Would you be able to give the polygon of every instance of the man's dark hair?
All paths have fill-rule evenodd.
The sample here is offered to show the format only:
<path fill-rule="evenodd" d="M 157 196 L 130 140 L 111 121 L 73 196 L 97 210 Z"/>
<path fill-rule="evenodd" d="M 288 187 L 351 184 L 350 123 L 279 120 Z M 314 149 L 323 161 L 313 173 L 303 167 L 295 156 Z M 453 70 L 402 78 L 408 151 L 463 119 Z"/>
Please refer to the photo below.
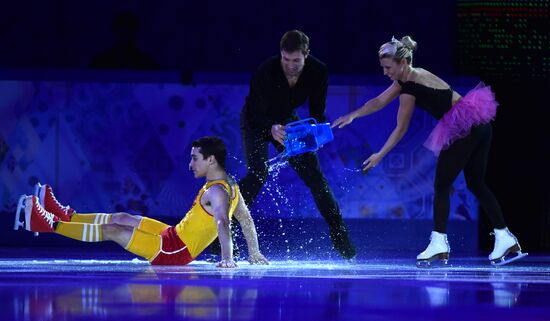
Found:
<path fill-rule="evenodd" d="M 225 165 L 227 154 L 227 152 L 225 144 L 221 138 L 213 136 L 204 136 L 192 142 L 192 147 L 200 148 L 199 152 L 203 155 L 203 158 L 207 158 L 212 155 L 214 156 L 220 166 L 225 170 Z"/>
<path fill-rule="evenodd" d="M 299 30 L 290 30 L 285 33 L 281 39 L 280 44 L 280 49 L 286 52 L 290 53 L 298 51 L 301 51 L 304 55 L 308 54 L 309 50 L 309 39 L 306 34 Z"/>

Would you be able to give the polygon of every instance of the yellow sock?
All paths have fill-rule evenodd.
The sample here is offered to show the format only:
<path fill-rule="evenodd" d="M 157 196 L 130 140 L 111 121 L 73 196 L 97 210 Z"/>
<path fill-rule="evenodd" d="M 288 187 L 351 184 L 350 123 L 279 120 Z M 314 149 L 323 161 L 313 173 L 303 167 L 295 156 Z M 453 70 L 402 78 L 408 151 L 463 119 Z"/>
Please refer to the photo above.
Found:
<path fill-rule="evenodd" d="M 111 218 L 112 214 L 100 213 L 86 214 L 82 214 L 74 213 L 71 217 L 71 222 L 87 223 L 96 224 L 106 224 L 110 223 Z"/>
<path fill-rule="evenodd" d="M 58 222 L 55 232 L 58 234 L 77 240 L 87 242 L 99 242 L 103 241 L 102 234 L 102 226 L 99 224 L 88 224 L 84 223 L 64 222 Z"/>

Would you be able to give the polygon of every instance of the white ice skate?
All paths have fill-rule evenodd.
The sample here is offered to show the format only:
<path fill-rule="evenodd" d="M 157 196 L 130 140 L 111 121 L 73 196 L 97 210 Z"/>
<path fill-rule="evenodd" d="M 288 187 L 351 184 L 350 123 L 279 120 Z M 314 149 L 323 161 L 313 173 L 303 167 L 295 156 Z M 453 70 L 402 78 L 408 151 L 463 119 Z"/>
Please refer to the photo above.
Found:
<path fill-rule="evenodd" d="M 528 255 L 528 253 L 522 253 L 521 248 L 517 239 L 507 228 L 503 229 L 494 229 L 494 232 L 490 234 L 495 236 L 495 242 L 494 249 L 488 257 L 492 265 L 499 266 L 504 265 L 519 259 Z M 515 253 L 517 255 L 506 260 L 506 256 L 511 253 Z"/>
<path fill-rule="evenodd" d="M 448 263 L 450 248 L 447 238 L 447 234 L 440 233 L 432 230 L 430 238 L 430 242 L 426 250 L 421 253 L 417 257 L 417 267 L 427 267 L 431 266 L 431 262 L 438 259 L 443 261 L 445 265 Z"/>
<path fill-rule="evenodd" d="M 21 220 L 21 213 L 25 214 L 25 200 L 27 197 L 27 195 L 22 195 L 19 200 L 15 215 L 14 228 L 14 230 L 18 230 L 20 226 L 21 227 L 25 227 L 25 222 Z M 37 236 L 40 234 L 38 232 L 34 232 L 34 235 Z"/>
<path fill-rule="evenodd" d="M 14 228 L 14 230 L 18 230 L 20 226 L 21 227 L 24 227 L 24 223 L 21 219 L 21 214 L 24 210 L 24 203 L 26 195 L 22 195 L 19 200 L 18 203 L 15 215 Z"/>

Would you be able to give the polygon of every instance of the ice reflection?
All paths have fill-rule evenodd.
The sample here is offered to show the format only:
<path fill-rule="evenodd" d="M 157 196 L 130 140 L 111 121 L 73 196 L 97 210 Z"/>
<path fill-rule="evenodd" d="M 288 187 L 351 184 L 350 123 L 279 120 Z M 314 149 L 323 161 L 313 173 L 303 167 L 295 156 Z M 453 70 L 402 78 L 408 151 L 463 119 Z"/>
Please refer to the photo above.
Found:
<path fill-rule="evenodd" d="M 519 283 L 514 283 L 506 282 L 508 283 L 500 282 L 491 283 L 493 290 L 493 294 L 494 302 L 495 306 L 504 307 L 510 308 L 518 303 L 519 297 L 522 291 L 523 284 Z"/>
<path fill-rule="evenodd" d="M 257 288 L 234 287 L 230 281 L 232 274 L 221 275 L 221 280 L 229 280 L 221 285 L 202 285 L 199 275 L 189 274 L 189 268 L 184 275 L 167 274 L 165 270 L 157 273 L 151 268 L 145 272 L 130 279 L 120 280 L 124 283 L 114 281 L 100 282 L 82 285 L 61 283 L 60 286 L 53 287 L 49 284 L 39 284 L 28 287 L 21 293 L 17 292 L 13 297 L 13 319 L 22 321 L 31 320 L 58 320 L 63 319 L 67 316 L 100 319 L 117 317 L 124 318 L 132 315 L 153 316 L 157 319 L 175 317 L 196 320 L 211 320 L 215 319 L 251 321 L 255 314 L 258 292 Z"/>
<path fill-rule="evenodd" d="M 504 282 L 491 282 L 489 283 L 481 283 L 475 284 L 476 289 L 475 296 L 470 298 L 472 304 L 478 303 L 491 304 L 497 307 L 511 308 L 517 304 L 524 284 L 520 283 Z M 467 292 L 472 292 L 472 288 L 466 288 L 461 284 L 453 282 L 447 283 L 439 283 L 427 285 L 423 287 L 428 303 L 430 307 L 442 307 L 452 305 L 451 298 L 455 298 L 461 296 L 468 297 Z"/>

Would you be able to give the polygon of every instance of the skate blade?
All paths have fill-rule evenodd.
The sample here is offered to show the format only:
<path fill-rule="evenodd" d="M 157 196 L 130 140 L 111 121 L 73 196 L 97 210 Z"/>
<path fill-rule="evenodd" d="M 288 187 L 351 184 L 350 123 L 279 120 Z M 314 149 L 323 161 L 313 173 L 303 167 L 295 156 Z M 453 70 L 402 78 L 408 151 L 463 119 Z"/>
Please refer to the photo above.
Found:
<path fill-rule="evenodd" d="M 44 208 L 44 203 L 45 185 L 43 185 L 39 182 L 35 184 L 35 186 L 34 195 L 38 197 L 40 205 L 42 205 Z"/>
<path fill-rule="evenodd" d="M 37 182 L 34 187 L 34 194 L 32 195 L 39 196 L 39 194 L 38 194 L 40 189 L 42 186 L 40 182 Z"/>
<path fill-rule="evenodd" d="M 419 268 L 444 268 L 452 266 L 448 263 L 448 257 L 446 258 L 438 258 L 437 256 L 432 258 L 424 260 L 417 260 L 416 265 Z"/>
<path fill-rule="evenodd" d="M 426 269 L 441 268 L 445 268 L 453 266 L 447 262 L 449 261 L 445 260 L 437 260 L 431 261 L 421 260 L 416 262 L 416 264 L 417 268 Z"/>
<path fill-rule="evenodd" d="M 528 253 L 523 253 L 520 251 L 515 253 L 517 255 L 509 259 L 505 259 L 505 257 L 504 257 L 497 261 L 491 261 L 491 264 L 495 266 L 502 266 L 520 259 L 528 255 Z"/>
<path fill-rule="evenodd" d="M 22 195 L 19 199 L 16 212 L 15 214 L 14 229 L 14 230 L 18 230 L 20 226 L 21 227 L 24 227 L 24 221 L 23 223 L 20 219 L 21 211 L 25 209 L 24 208 L 25 195 Z"/>
<path fill-rule="evenodd" d="M 23 227 L 27 230 L 30 231 L 30 212 L 27 216 L 26 207 L 26 203 L 25 199 L 29 196 L 25 195 L 22 195 L 19 200 L 16 215 L 14 226 L 15 231 L 16 229 L 17 231 L 19 227 Z M 25 213 L 25 222 L 21 222 L 20 217 L 22 211 L 26 212 Z M 39 234 L 38 232 L 34 232 L 34 236 L 38 236 Z"/>

